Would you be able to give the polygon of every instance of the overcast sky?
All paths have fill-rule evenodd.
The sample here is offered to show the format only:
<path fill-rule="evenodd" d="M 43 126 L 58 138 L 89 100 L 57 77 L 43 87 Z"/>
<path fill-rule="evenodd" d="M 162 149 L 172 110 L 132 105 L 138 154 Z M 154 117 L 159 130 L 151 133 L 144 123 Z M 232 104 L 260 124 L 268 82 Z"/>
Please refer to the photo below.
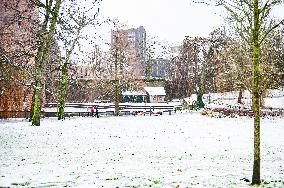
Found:
<path fill-rule="evenodd" d="M 225 14 L 223 9 L 211 6 L 197 5 L 189 2 L 192 0 L 103 0 L 101 4 L 101 13 L 104 17 L 117 18 L 121 21 L 126 23 L 131 27 L 137 27 L 141 25 L 144 26 L 148 35 L 157 36 L 162 40 L 164 39 L 170 42 L 176 43 L 180 43 L 186 35 L 191 36 L 202 36 L 206 37 L 211 31 L 224 23 Z M 284 18 L 284 10 L 282 6 L 276 12 L 280 17 Z"/>
<path fill-rule="evenodd" d="M 137 27 L 141 25 L 145 27 L 147 33 L 154 36 L 157 36 L 161 39 L 165 39 L 171 42 L 177 43 L 183 40 L 184 36 L 188 35 L 191 36 L 207 36 L 214 27 L 218 27 L 222 22 L 223 19 L 220 15 L 221 11 L 213 7 L 202 6 L 198 5 L 193 6 L 188 0 L 103 0 L 101 7 L 101 13 L 104 17 L 117 18 L 121 21 L 126 23 L 130 26 Z"/>

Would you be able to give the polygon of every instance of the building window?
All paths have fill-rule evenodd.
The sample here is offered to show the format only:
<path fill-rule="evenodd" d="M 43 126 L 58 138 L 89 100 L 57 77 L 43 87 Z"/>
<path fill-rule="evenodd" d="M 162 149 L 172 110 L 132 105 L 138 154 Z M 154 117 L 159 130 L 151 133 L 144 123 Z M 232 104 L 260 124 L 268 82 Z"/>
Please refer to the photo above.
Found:
<path fill-rule="evenodd" d="M 17 25 L 19 29 L 22 27 L 22 21 L 20 20 L 18 20 Z"/>
<path fill-rule="evenodd" d="M 153 101 L 156 101 L 157 99 L 157 97 L 155 96 L 153 96 Z"/>

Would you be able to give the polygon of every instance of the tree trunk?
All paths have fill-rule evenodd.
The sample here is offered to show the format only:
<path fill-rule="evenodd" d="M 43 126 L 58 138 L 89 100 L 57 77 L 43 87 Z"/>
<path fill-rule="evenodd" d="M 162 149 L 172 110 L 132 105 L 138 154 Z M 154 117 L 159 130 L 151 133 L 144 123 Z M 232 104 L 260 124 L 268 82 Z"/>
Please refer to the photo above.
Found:
<path fill-rule="evenodd" d="M 42 41 L 38 49 L 35 61 L 35 66 L 34 70 L 35 74 L 35 84 L 34 84 L 32 101 L 30 113 L 30 119 L 32 123 L 32 126 L 40 126 L 40 101 L 41 95 L 42 77 L 43 76 L 42 73 L 43 69 L 42 68 L 42 61 L 44 54 L 44 49 L 45 43 L 46 42 Z"/>
<path fill-rule="evenodd" d="M 243 92 L 243 91 L 244 90 L 240 89 L 237 102 L 238 104 L 242 104 Z"/>
<path fill-rule="evenodd" d="M 43 37 L 40 45 L 38 49 L 35 61 L 35 86 L 33 95 L 34 97 L 32 103 L 31 113 L 30 115 L 32 123 L 32 126 L 39 126 L 40 124 L 40 105 L 42 89 L 43 76 L 43 72 L 45 68 L 45 64 L 48 58 L 51 44 L 54 35 L 55 29 L 56 24 L 61 4 L 61 0 L 56 0 L 56 2 L 53 9 L 52 17 L 50 22 L 49 29 L 47 37 Z M 41 29 L 40 35 L 42 36 L 47 31 L 47 27 L 49 19 L 49 15 L 51 14 L 50 10 L 47 10 L 52 7 L 48 7 L 47 9 L 46 7 L 46 14 L 45 19 L 42 30 Z"/>
<path fill-rule="evenodd" d="M 77 37 L 73 42 L 71 46 L 70 50 L 67 50 L 66 57 L 65 61 L 61 69 L 60 89 L 59 93 L 58 110 L 58 120 L 64 119 L 65 103 L 67 91 L 68 83 L 68 66 L 71 56 L 72 53 L 79 39 L 79 36 L 82 29 L 82 27 L 78 26 L 77 33 Z M 92 99 L 89 100 L 93 100 L 93 97 Z"/>
<path fill-rule="evenodd" d="M 198 109 L 204 108 L 205 105 L 203 101 L 203 93 L 201 89 L 197 92 L 197 96 L 196 107 Z"/>
<path fill-rule="evenodd" d="M 62 73 L 60 83 L 60 88 L 59 99 L 58 116 L 58 120 L 64 119 L 64 113 L 65 103 L 67 87 L 68 79 L 68 74 L 67 63 L 64 63 L 62 67 Z"/>
<path fill-rule="evenodd" d="M 120 96 L 120 90 L 119 81 L 117 80 L 115 80 L 115 114 L 113 115 L 118 116 L 119 114 L 119 110 Z"/>
<path fill-rule="evenodd" d="M 265 107 L 265 98 L 267 97 L 268 93 L 267 89 L 266 88 L 263 92 L 262 90 L 260 97 L 261 97 L 260 102 L 260 107 L 263 108 Z"/>
<path fill-rule="evenodd" d="M 40 82 L 36 82 L 33 95 L 33 100 L 31 112 L 32 112 L 31 115 L 31 121 L 33 126 L 40 126 L 40 102 L 41 90 L 41 86 Z"/>
<path fill-rule="evenodd" d="M 30 109 L 30 117 L 29 121 L 32 121 L 32 117 L 34 113 L 33 114 L 34 104 L 35 99 L 34 101 L 35 93 L 33 90 L 32 101 Z"/>
<path fill-rule="evenodd" d="M 260 45 L 259 41 L 260 23 L 259 17 L 260 13 L 259 6 L 259 2 L 258 0 L 254 0 L 254 26 L 252 31 L 253 33 L 253 50 L 252 54 L 253 64 L 253 99 L 252 98 L 254 117 L 254 158 L 253 169 L 252 184 L 259 184 L 261 183 L 260 178 L 260 70 L 259 61 Z"/>
<path fill-rule="evenodd" d="M 3 112 L 4 110 L 3 118 L 5 119 L 9 118 L 9 111 L 8 113 L 9 109 L 9 96 L 6 95 L 5 90 L 4 92 L 4 96 L 1 96 L 3 100 Z"/>

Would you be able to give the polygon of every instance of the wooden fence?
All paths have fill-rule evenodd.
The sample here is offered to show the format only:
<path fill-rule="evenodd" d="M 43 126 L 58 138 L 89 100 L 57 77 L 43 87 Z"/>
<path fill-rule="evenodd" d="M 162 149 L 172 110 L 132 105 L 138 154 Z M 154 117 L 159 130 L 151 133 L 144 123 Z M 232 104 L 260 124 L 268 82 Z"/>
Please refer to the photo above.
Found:
<path fill-rule="evenodd" d="M 171 105 L 120 105 L 120 110 L 119 115 L 123 116 L 130 115 L 136 115 L 140 113 L 144 113 L 144 115 L 150 115 L 158 113 L 161 115 L 163 112 L 168 113 L 170 116 L 175 109 L 175 107 Z M 92 107 L 90 106 L 95 106 L 97 107 L 99 116 L 113 116 L 114 114 L 114 110 L 115 106 L 113 104 L 105 105 L 97 105 L 74 103 L 69 103 L 71 104 L 66 104 L 66 107 L 71 107 L 75 108 L 71 111 L 66 110 L 65 115 L 65 117 L 87 117 L 92 115 L 91 112 L 87 111 L 82 111 L 82 109 L 86 109 Z M 0 111 L 0 119 L 17 118 L 24 118 L 29 119 L 30 113 L 29 111 Z M 42 118 L 47 117 L 57 117 L 57 112 L 53 112 L 43 111 L 42 110 L 41 115 Z M 53 103 L 51 104 L 46 105 L 47 108 L 53 108 L 57 105 Z M 78 110 L 75 109 L 77 108 Z"/>

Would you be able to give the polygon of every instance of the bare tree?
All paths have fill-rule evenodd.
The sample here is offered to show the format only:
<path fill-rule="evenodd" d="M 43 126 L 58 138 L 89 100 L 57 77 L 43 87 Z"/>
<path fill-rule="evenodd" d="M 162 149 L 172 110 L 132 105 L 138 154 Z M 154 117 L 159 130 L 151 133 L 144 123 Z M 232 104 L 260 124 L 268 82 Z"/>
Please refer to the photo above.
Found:
<path fill-rule="evenodd" d="M 115 104 L 115 115 L 118 116 L 119 114 L 119 105 L 121 97 L 121 93 L 123 77 L 126 76 L 127 72 L 125 72 L 125 68 L 128 67 L 127 56 L 126 57 L 127 51 L 127 47 L 129 46 L 127 36 L 128 35 L 127 31 L 123 30 L 117 28 L 117 29 L 112 31 L 112 35 L 111 52 L 111 62 L 113 62 L 114 83 L 115 89 L 114 88 L 115 96 L 114 94 L 115 100 L 114 98 Z"/>
<path fill-rule="evenodd" d="M 199 37 L 186 37 L 183 42 L 183 44 L 181 48 L 180 53 L 177 57 L 173 57 L 167 68 L 169 79 L 168 83 L 170 83 L 171 90 L 175 90 L 177 92 L 174 96 L 180 98 L 190 96 L 191 94 L 199 92 L 199 88 L 200 89 L 204 90 L 204 72 L 205 60 L 204 51 L 206 51 L 207 39 Z"/>
<path fill-rule="evenodd" d="M 253 99 L 252 100 L 254 116 L 254 159 L 252 180 L 252 184 L 261 184 L 260 175 L 260 114 L 261 92 L 260 88 L 261 84 L 260 53 L 261 46 L 271 32 L 282 24 L 284 24 L 284 18 L 277 23 L 270 21 L 270 14 L 274 7 L 278 5 L 283 3 L 283 0 L 219 0 L 205 1 L 201 1 L 193 1 L 200 3 L 210 3 L 214 2 L 218 5 L 223 7 L 229 12 L 230 18 L 233 22 L 241 37 L 250 45 L 253 77 L 252 92 Z"/>
<path fill-rule="evenodd" d="M 140 49 L 138 44 L 130 38 L 128 33 L 128 29 L 123 29 L 124 27 L 119 25 L 118 23 L 114 23 L 114 30 L 112 30 L 112 37 L 110 53 L 111 70 L 112 76 L 114 80 L 115 92 L 115 115 L 119 115 L 119 103 L 121 100 L 121 94 L 122 90 L 127 88 L 127 85 L 131 86 L 134 84 L 130 84 L 137 79 L 141 78 L 141 76 L 144 76 L 143 67 L 141 64 L 142 59 L 141 55 L 142 51 L 139 50 L 145 50 L 144 48 Z"/>
<path fill-rule="evenodd" d="M 35 80 L 33 94 L 33 99 L 32 106 L 30 112 L 31 121 L 33 126 L 40 126 L 40 117 L 41 101 L 44 83 L 44 72 L 47 60 L 48 60 L 50 50 L 55 31 L 61 5 L 61 0 L 48 0 L 44 3 L 38 0 L 31 0 L 34 4 L 44 10 L 44 20 L 40 27 L 38 34 L 40 38 L 37 47 L 37 53 L 35 57 L 35 61 L 34 68 L 33 72 Z"/>
<path fill-rule="evenodd" d="M 58 32 L 60 39 L 64 42 L 63 48 L 65 51 L 65 56 L 60 63 L 61 66 L 60 86 L 58 98 L 58 119 L 64 119 L 64 110 L 65 106 L 66 94 L 68 86 L 68 77 L 69 79 L 68 71 L 68 67 L 71 61 L 71 57 L 74 52 L 76 47 L 81 47 L 79 42 L 82 42 L 82 39 L 89 40 L 91 41 L 91 38 L 87 35 L 83 36 L 83 32 L 86 27 L 93 27 L 99 24 L 97 18 L 99 11 L 98 7 L 96 4 L 100 2 L 100 0 L 95 0 L 92 2 L 88 2 L 92 6 L 80 6 L 75 2 L 71 2 L 72 5 L 64 5 L 68 7 L 63 7 L 64 10 L 67 10 L 65 15 L 61 16 L 60 23 L 60 28 Z"/>

